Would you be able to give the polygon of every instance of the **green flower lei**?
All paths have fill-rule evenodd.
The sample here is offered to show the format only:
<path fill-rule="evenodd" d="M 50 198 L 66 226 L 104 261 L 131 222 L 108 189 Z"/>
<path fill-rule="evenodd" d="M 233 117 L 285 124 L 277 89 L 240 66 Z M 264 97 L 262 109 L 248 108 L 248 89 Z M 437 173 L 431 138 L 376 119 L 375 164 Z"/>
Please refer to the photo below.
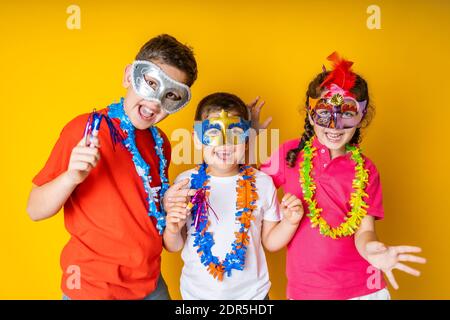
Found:
<path fill-rule="evenodd" d="M 313 228 L 318 227 L 322 235 L 330 237 L 334 239 L 341 237 L 353 235 L 359 227 L 363 218 L 367 215 L 368 204 L 362 199 L 369 196 L 365 191 L 365 189 L 368 183 L 369 173 L 364 167 L 365 162 L 360 150 L 358 147 L 351 145 L 346 145 L 346 151 L 351 152 L 351 159 L 356 163 L 355 170 L 355 178 L 352 183 L 353 191 L 350 196 L 351 211 L 348 212 L 344 222 L 337 227 L 331 227 L 320 215 L 323 209 L 318 208 L 316 200 L 313 199 L 316 187 L 314 180 L 311 174 L 313 167 L 312 161 L 316 153 L 316 148 L 311 145 L 314 137 L 306 143 L 303 149 L 303 160 L 299 168 L 300 178 L 300 182 L 303 192 L 305 202 L 308 206 L 309 212 L 308 216 Z"/>

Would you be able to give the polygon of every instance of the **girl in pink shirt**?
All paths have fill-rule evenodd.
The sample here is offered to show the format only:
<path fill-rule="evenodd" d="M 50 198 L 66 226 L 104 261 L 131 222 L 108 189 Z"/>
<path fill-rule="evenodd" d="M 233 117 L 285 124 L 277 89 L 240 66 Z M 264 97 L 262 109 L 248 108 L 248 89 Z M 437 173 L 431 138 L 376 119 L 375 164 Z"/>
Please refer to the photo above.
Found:
<path fill-rule="evenodd" d="M 421 252 L 420 247 L 404 246 L 389 246 L 377 240 L 374 220 L 383 218 L 382 194 L 379 174 L 374 164 L 360 152 L 358 145 L 361 140 L 360 130 L 370 122 L 372 113 L 366 80 L 351 71 L 352 62 L 340 59 L 335 52 L 328 59 L 334 62 L 334 69 L 330 72 L 324 70 L 310 83 L 307 91 L 305 129 L 301 138 L 285 142 L 260 169 L 272 177 L 277 188 L 283 188 L 284 192 L 294 194 L 302 200 L 306 218 L 301 221 L 296 233 L 288 246 L 287 257 L 287 295 L 289 299 L 390 299 L 389 293 L 380 271 L 384 273 L 394 288 L 399 288 L 391 270 L 397 269 L 416 276 L 421 273 L 402 262 L 425 263 L 425 259 L 411 254 Z"/>

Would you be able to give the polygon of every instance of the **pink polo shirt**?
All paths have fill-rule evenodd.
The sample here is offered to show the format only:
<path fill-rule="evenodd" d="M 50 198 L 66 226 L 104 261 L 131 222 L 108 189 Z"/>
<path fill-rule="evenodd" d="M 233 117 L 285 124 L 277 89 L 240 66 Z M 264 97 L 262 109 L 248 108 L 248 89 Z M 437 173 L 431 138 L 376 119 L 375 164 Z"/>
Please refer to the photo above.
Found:
<path fill-rule="evenodd" d="M 373 286 L 374 271 L 369 264 L 358 252 L 354 243 L 354 236 L 345 237 L 334 239 L 321 235 L 318 228 L 312 228 L 308 217 L 306 216 L 309 212 L 303 198 L 299 181 L 299 165 L 303 158 L 303 152 L 299 154 L 295 168 L 290 168 L 285 160 L 288 151 L 298 146 L 299 139 L 285 142 L 260 169 L 272 177 L 277 188 L 282 188 L 284 192 L 294 194 L 302 200 L 305 210 L 305 214 L 296 233 L 288 246 L 286 269 L 288 282 L 287 287 L 287 298 L 292 299 L 348 299 L 365 295 L 375 292 L 385 287 L 385 283 L 380 274 L 381 279 L 377 285 Z M 319 207 L 323 209 L 322 216 L 331 226 L 335 227 L 344 221 L 346 214 L 351 208 L 348 201 L 352 190 L 352 182 L 355 172 L 355 165 L 349 154 L 331 159 L 329 150 L 315 138 L 313 144 L 317 149 L 313 162 L 313 176 L 317 187 L 315 197 Z M 365 156 L 365 168 L 369 170 L 369 182 L 366 188 L 366 192 L 369 196 L 365 201 L 369 205 L 368 214 L 380 219 L 384 216 L 381 187 L 379 174 L 375 165 Z"/>

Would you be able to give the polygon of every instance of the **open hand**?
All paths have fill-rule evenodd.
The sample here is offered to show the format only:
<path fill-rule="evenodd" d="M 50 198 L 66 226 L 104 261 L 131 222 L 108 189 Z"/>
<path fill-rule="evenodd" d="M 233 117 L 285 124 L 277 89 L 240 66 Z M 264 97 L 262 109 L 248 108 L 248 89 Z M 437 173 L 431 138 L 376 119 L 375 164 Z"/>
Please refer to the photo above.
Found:
<path fill-rule="evenodd" d="M 252 128 L 256 130 L 256 134 L 257 132 L 258 134 L 260 129 L 267 129 L 270 124 L 272 120 L 272 117 L 268 117 L 263 123 L 260 123 L 260 113 L 262 108 L 265 104 L 265 101 L 260 101 L 260 97 L 258 96 L 251 102 L 247 105 L 247 107 L 250 112 L 251 116 L 251 124 Z"/>
<path fill-rule="evenodd" d="M 397 269 L 412 275 L 417 276 L 421 275 L 419 271 L 404 264 L 401 262 L 412 262 L 424 264 L 427 260 L 425 258 L 410 254 L 411 253 L 420 253 L 422 248 L 413 246 L 386 246 L 382 243 L 377 241 L 371 241 L 366 244 L 366 249 L 367 259 L 374 267 L 383 271 L 394 289 L 398 289 L 399 287 L 393 274 L 393 269 Z"/>

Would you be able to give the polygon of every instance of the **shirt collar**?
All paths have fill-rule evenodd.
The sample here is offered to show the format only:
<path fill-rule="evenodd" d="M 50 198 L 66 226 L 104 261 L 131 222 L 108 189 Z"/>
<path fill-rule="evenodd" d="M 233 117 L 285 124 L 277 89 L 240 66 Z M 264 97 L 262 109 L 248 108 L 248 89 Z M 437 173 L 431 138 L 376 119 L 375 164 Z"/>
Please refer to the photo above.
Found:
<path fill-rule="evenodd" d="M 334 160 L 339 159 L 343 157 L 345 158 L 349 158 L 351 154 L 348 152 L 344 155 L 336 158 L 332 160 L 331 157 L 330 151 L 326 146 L 321 143 L 317 137 L 318 136 L 314 136 L 312 143 L 312 146 L 316 148 L 316 151 L 318 158 L 319 156 L 321 160 L 326 162 L 330 162 Z"/>

